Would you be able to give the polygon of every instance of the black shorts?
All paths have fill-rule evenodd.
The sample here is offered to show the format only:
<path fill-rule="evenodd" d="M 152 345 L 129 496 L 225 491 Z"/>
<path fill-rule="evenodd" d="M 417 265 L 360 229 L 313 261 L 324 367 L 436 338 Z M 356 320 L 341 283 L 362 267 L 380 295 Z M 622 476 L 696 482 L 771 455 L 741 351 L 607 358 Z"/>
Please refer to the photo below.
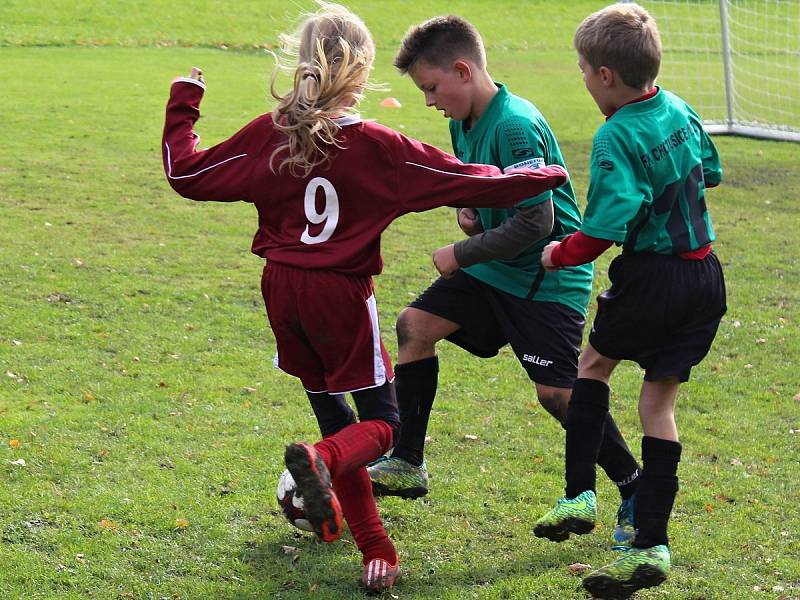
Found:
<path fill-rule="evenodd" d="M 726 311 L 726 293 L 723 273 L 717 256 L 712 252 L 703 260 L 684 260 L 679 257 L 646 253 L 624 253 L 614 259 L 609 268 L 610 288 L 598 296 L 598 309 L 588 340 L 599 353 L 609 358 L 636 361 L 645 371 L 645 380 L 654 381 L 673 376 L 688 382 L 691 369 L 705 357 L 710 348 L 722 317 Z"/>
<path fill-rule="evenodd" d="M 488 358 L 496 355 L 503 346 L 509 343 L 531 380 L 539 384 L 571 389 L 577 374 L 577 365 L 585 319 L 579 313 L 560 303 L 532 301 L 511 295 L 486 284 L 459 270 L 451 279 L 439 278 L 409 306 L 433 314 L 460 325 L 460 329 L 446 339 L 479 357 Z"/>

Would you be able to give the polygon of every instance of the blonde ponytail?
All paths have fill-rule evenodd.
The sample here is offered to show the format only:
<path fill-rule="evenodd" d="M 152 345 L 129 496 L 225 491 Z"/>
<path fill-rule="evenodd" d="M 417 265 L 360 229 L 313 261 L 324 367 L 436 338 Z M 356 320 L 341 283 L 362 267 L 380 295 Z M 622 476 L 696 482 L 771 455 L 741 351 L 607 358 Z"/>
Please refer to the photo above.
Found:
<path fill-rule="evenodd" d="M 287 142 L 275 149 L 270 159 L 273 170 L 276 157 L 283 156 L 278 165 L 279 171 L 286 167 L 293 176 L 307 176 L 314 167 L 328 161 L 331 147 L 340 147 L 336 137 L 340 129 L 333 119 L 353 112 L 368 84 L 368 79 L 375 55 L 374 43 L 368 29 L 358 17 L 340 5 L 321 3 L 317 12 L 307 17 L 296 34 L 281 36 L 283 55 L 296 58 L 296 65 L 288 67 L 279 60 L 272 77 L 271 94 L 278 102 L 272 113 L 275 128 L 287 135 Z M 279 95 L 275 90 L 275 82 L 280 69 L 293 71 L 293 86 L 287 94 Z"/>

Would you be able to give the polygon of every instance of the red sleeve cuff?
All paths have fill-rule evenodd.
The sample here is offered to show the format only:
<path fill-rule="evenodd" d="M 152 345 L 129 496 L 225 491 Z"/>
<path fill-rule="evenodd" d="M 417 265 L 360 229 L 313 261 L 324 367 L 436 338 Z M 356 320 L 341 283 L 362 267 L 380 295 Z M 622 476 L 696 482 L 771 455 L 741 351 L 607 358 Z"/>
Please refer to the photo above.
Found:
<path fill-rule="evenodd" d="M 614 241 L 591 237 L 579 231 L 563 239 L 559 245 L 554 249 L 551 255 L 551 260 L 556 267 L 575 266 L 588 263 L 593 261 L 612 245 Z"/>

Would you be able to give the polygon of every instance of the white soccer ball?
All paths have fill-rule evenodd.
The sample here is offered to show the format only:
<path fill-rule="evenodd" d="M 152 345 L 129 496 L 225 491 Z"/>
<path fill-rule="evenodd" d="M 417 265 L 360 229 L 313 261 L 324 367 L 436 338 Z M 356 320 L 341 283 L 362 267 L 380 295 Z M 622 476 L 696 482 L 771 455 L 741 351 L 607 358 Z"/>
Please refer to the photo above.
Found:
<path fill-rule="evenodd" d="M 313 529 L 306 516 L 302 497 L 298 493 L 295 482 L 291 474 L 287 468 L 280 476 L 277 487 L 277 499 L 284 515 L 290 524 L 304 531 L 313 532 Z"/>

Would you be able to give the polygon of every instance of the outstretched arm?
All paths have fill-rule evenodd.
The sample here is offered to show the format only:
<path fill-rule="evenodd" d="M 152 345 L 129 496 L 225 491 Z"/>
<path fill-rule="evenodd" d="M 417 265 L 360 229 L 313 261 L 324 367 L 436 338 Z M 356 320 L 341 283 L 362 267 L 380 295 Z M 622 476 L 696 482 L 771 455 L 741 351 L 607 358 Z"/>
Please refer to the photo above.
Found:
<path fill-rule="evenodd" d="M 403 212 L 418 212 L 446 205 L 456 207 L 510 207 L 529 197 L 535 196 L 564 184 L 568 179 L 568 173 L 557 164 L 536 169 L 524 169 L 504 174 L 497 166 L 462 163 L 455 157 L 427 144 L 397 134 L 391 152 L 396 164 L 396 189 Z"/>
<path fill-rule="evenodd" d="M 200 116 L 200 104 L 206 88 L 202 70 L 194 67 L 188 77 L 178 77 L 173 80 L 167 107 L 162 142 L 162 153 L 164 168 L 168 181 L 175 191 L 183 196 L 197 200 L 231 201 L 248 199 L 248 185 L 253 162 L 249 157 L 254 148 L 247 131 L 252 125 L 247 126 L 231 138 L 211 148 L 204 150 L 196 150 L 200 138 L 193 129 Z"/>

